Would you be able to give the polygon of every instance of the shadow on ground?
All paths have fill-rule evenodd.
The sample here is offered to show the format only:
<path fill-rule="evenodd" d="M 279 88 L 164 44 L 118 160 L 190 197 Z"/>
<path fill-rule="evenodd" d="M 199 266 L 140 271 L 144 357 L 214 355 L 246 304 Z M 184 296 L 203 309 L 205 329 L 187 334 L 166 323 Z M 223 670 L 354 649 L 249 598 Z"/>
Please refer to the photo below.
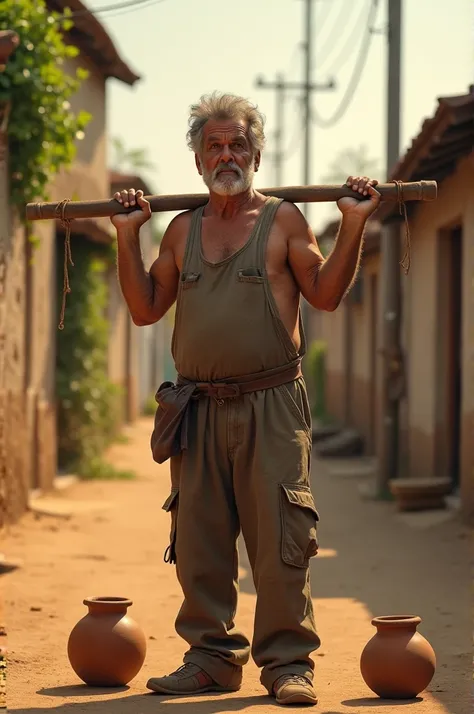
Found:
<path fill-rule="evenodd" d="M 15 709 L 16 714 L 41 714 L 45 712 L 55 712 L 79 714 L 83 712 L 89 714 L 146 714 L 156 713 L 157 707 L 164 709 L 168 705 L 172 704 L 175 709 L 171 710 L 183 714 L 215 714 L 244 711 L 251 707 L 266 706 L 265 713 L 272 709 L 281 711 L 281 707 L 266 695 L 256 696 L 223 695 L 217 699 L 213 696 L 211 700 L 205 695 L 188 700 L 177 701 L 176 698 L 151 694 L 133 695 L 100 701 L 74 702 L 51 708 L 34 707 L 30 708 Z M 319 710 L 320 714 L 347 714 L 351 708 L 360 712 L 368 708 L 375 707 L 393 706 L 394 702 L 390 700 L 384 701 L 375 697 L 347 700 L 341 702 L 341 710 Z M 66 697 L 91 696 L 92 690 L 87 687 L 73 686 L 47 690 L 41 690 L 37 693 L 51 696 Z M 424 700 L 420 697 L 413 700 L 396 702 L 397 706 L 415 705 Z M 94 691 L 97 696 L 107 693 L 110 697 L 110 689 L 106 692 Z"/>
<path fill-rule="evenodd" d="M 48 712 L 79 714 L 83 712 L 89 714 L 154 714 L 158 708 L 163 709 L 168 706 L 173 706 L 172 712 L 183 714 L 217 714 L 223 712 L 238 712 L 254 706 L 266 706 L 268 710 L 274 706 L 275 710 L 282 710 L 267 695 L 255 696 L 224 695 L 217 699 L 214 693 L 211 700 L 205 695 L 188 700 L 183 699 L 178 702 L 176 698 L 151 694 L 135 695 L 104 700 L 68 703 L 57 707 L 36 707 L 11 710 L 18 714 L 41 714 Z M 68 696 L 65 692 L 66 687 L 60 687 L 57 696 L 63 697 Z M 85 686 L 83 696 L 91 696 L 91 690 Z M 79 689 L 79 687 L 71 687 L 71 697 L 80 696 L 76 690 L 73 694 L 72 689 Z M 44 690 L 40 690 L 38 694 L 45 694 Z M 110 696 L 110 690 L 106 693 Z M 50 692 L 49 696 L 54 696 Z"/>
<path fill-rule="evenodd" d="M 407 614 L 419 615 L 423 620 L 418 630 L 430 641 L 437 655 L 437 671 L 428 691 L 442 703 L 450 714 L 469 714 L 470 708 L 472 625 L 470 594 L 471 590 L 470 535 L 455 515 L 444 520 L 424 514 L 405 516 L 397 513 L 393 503 L 363 500 L 358 487 L 366 478 L 355 471 L 355 476 L 335 476 L 330 470 L 332 462 L 315 460 L 313 470 L 313 490 L 321 519 L 319 530 L 320 547 L 334 552 L 334 557 L 314 557 L 311 567 L 313 597 L 318 599 L 351 598 L 362 603 L 372 615 Z M 254 593 L 254 587 L 246 553 L 241 545 L 242 565 L 246 572 L 240 583 L 240 591 Z M 380 700 L 344 701 L 344 707 L 363 708 L 381 704 Z M 376 633 L 368 621 L 367 640 Z M 461 703 L 460 692 L 466 692 Z"/>

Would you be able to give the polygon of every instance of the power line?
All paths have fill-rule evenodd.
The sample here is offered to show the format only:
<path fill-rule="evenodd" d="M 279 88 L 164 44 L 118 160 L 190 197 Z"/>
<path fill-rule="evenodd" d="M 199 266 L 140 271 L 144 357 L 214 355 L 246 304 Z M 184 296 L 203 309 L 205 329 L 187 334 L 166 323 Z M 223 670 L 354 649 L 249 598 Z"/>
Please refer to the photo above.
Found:
<path fill-rule="evenodd" d="M 68 19 L 73 19 L 76 17 L 87 15 L 96 15 L 105 12 L 127 8 L 135 9 L 142 5 L 150 2 L 150 0 L 126 0 L 122 2 L 98 8 L 94 10 L 88 9 L 81 10 L 61 15 L 55 19 L 59 20 Z M 151 0 L 153 5 L 166 1 L 164 0 Z"/>
<path fill-rule="evenodd" d="M 303 43 L 299 42 L 294 46 L 291 56 L 290 55 L 289 68 L 290 68 L 287 73 L 290 78 L 296 65 L 296 60 L 299 60 L 299 56 L 302 48 L 302 44 Z"/>
<path fill-rule="evenodd" d="M 339 32 L 341 24 L 347 24 L 351 11 L 356 4 L 354 1 L 350 2 L 350 9 L 348 12 L 346 5 L 345 0 L 341 0 L 339 11 L 335 16 L 336 20 L 327 38 L 323 43 L 320 51 L 316 48 L 316 57 L 319 69 L 319 57 L 324 57 L 327 51 L 329 51 L 333 48 L 334 44 L 333 38 L 335 33 L 340 37 L 340 32 Z M 320 26 L 317 30 L 317 34 L 320 30 Z M 324 62 L 323 58 L 322 62 Z"/>
<path fill-rule="evenodd" d="M 283 152 L 283 156 L 284 160 L 288 160 L 299 148 L 303 137 L 304 121 L 304 113 L 302 110 L 302 97 L 297 97 L 299 98 L 294 98 L 298 111 L 301 112 L 300 117 L 300 121 L 295 122 L 295 129 L 292 137 L 291 142 L 289 142 L 288 148 Z"/>
<path fill-rule="evenodd" d="M 367 10 L 367 6 L 371 2 L 369 1 L 366 6 L 362 5 L 360 13 L 345 41 L 340 48 L 333 61 L 325 71 L 329 75 L 337 74 L 352 58 L 352 54 L 350 50 L 356 45 L 356 40 L 365 26 L 365 21 Z M 326 68 L 325 59 L 323 59 L 322 64 L 323 68 Z"/>
<path fill-rule="evenodd" d="M 323 4 L 323 11 L 326 7 L 327 8 L 325 13 L 323 14 L 322 18 L 316 16 L 316 21 L 317 27 L 316 34 L 321 31 L 322 27 L 323 28 L 327 21 L 328 17 L 330 17 L 331 11 L 331 5 L 328 3 L 325 7 Z"/>
<path fill-rule="evenodd" d="M 107 15 L 107 19 L 113 18 L 128 14 L 136 9 L 135 4 L 133 4 L 126 8 L 116 12 L 112 12 L 112 14 Z M 144 5 L 143 3 L 138 10 L 144 10 L 149 8 L 157 4 L 164 2 L 166 0 L 143 0 Z"/>
<path fill-rule="evenodd" d="M 354 71 L 350 79 L 345 93 L 338 107 L 332 116 L 328 119 L 321 117 L 313 109 L 312 116 L 312 120 L 321 127 L 326 128 L 332 127 L 342 118 L 353 99 L 358 88 L 367 59 L 373 35 L 372 30 L 378 7 L 378 0 L 372 0 L 368 15 L 366 29 L 366 34 L 363 41 L 354 67 Z"/>

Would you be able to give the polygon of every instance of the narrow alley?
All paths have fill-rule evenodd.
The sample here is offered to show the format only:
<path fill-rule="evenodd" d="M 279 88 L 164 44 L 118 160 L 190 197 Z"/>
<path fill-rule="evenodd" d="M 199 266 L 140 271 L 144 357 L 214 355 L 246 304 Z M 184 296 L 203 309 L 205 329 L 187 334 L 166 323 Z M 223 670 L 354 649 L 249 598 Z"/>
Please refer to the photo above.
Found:
<path fill-rule="evenodd" d="M 154 465 L 149 450 L 150 419 L 141 419 L 128 431 L 128 442 L 113 446 L 108 458 L 115 464 L 138 473 L 135 481 L 83 482 L 41 500 L 43 514 L 37 509 L 8 531 L 6 549 L 12 558 L 22 560 L 22 567 L 0 578 L 6 610 L 0 617 L 8 636 L 1 638 L 8 648 L 7 709 L 18 714 L 53 712 L 60 714 L 147 714 L 161 710 L 182 714 L 208 714 L 232 712 L 272 712 L 280 709 L 262 690 L 255 665 L 249 663 L 240 693 L 175 699 L 147 693 L 146 679 L 173 671 L 181 662 L 183 644 L 173 630 L 181 595 L 173 567 L 162 562 L 169 531 L 168 515 L 160 509 L 169 492 L 168 468 Z M 316 685 L 321 700 L 316 710 L 324 714 L 360 713 L 369 710 L 375 714 L 415 711 L 419 714 L 468 714 L 470 710 L 471 634 L 469 534 L 450 511 L 399 515 L 392 504 L 363 500 L 359 493 L 361 470 L 336 469 L 337 463 L 314 461 L 313 489 L 320 514 L 320 554 L 312 562 L 313 593 L 322 646 L 316 656 Z M 93 690 L 81 684 L 70 667 L 66 649 L 69 632 L 86 611 L 82 600 L 89 595 L 129 596 L 134 602 L 129 614 L 143 627 L 149 644 L 146 662 L 137 677 L 123 690 Z M 438 669 L 427 691 L 416 702 L 382 702 L 368 690 L 358 670 L 361 650 L 375 631 L 370 618 L 385 614 L 415 614 L 423 618 L 419 631 L 432 643 L 438 658 Z M 241 596 L 237 622 L 247 633 L 251 633 L 255 600 L 251 575 L 244 555 L 241 564 Z"/>

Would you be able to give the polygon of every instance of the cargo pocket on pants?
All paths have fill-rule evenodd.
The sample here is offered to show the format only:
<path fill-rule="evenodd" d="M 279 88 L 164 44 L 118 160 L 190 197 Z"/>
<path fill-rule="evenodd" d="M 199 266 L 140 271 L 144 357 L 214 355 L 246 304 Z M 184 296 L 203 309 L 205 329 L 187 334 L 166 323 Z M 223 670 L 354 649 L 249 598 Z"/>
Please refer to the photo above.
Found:
<path fill-rule="evenodd" d="M 319 518 L 311 491 L 308 487 L 295 485 L 280 484 L 280 500 L 282 531 L 281 550 L 282 559 L 286 564 L 303 568 L 308 567 L 309 559 L 317 554 L 318 550 L 317 525 Z"/>
<path fill-rule="evenodd" d="M 170 542 L 164 554 L 164 562 L 172 564 L 176 564 L 176 541 L 177 519 L 177 511 L 178 505 L 179 489 L 172 489 L 170 494 L 161 508 L 171 514 Z"/>

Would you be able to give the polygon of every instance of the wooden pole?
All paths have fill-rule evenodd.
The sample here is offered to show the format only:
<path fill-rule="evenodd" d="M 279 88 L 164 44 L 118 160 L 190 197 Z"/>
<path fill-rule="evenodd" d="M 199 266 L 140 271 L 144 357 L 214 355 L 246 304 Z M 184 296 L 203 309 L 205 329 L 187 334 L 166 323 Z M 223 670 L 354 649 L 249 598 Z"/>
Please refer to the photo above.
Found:
<path fill-rule="evenodd" d="M 64 219 L 106 217 L 118 214 L 130 213 L 138 208 L 134 207 L 126 208 L 116 200 L 112 199 L 73 202 L 45 203 L 27 203 L 26 208 L 26 219 L 30 221 L 60 218 Z M 261 194 L 282 198 L 293 203 L 332 202 L 344 197 L 352 197 L 367 200 L 346 186 L 329 185 L 327 186 L 299 186 L 258 189 Z M 381 194 L 383 201 L 434 201 L 437 197 L 437 181 L 420 181 L 398 185 L 394 183 L 380 184 L 376 188 Z M 185 194 L 179 195 L 147 196 L 153 212 L 179 211 L 195 209 L 207 203 L 209 199 L 208 194 Z"/>
<path fill-rule="evenodd" d="M 376 483 L 376 497 L 381 498 L 390 497 L 389 482 L 398 476 L 399 468 L 400 416 L 400 396 L 392 387 L 403 377 L 402 372 L 403 363 L 401 341 L 402 305 L 400 275 L 400 223 L 395 219 L 383 225 L 381 236 L 382 320 L 383 376 L 383 387 L 381 391 L 382 425 L 378 456 L 379 460 Z M 392 174 L 400 154 L 401 51 L 402 37 L 402 0 L 388 0 L 388 50 L 387 97 L 387 137 L 386 172 L 387 178 Z"/>

